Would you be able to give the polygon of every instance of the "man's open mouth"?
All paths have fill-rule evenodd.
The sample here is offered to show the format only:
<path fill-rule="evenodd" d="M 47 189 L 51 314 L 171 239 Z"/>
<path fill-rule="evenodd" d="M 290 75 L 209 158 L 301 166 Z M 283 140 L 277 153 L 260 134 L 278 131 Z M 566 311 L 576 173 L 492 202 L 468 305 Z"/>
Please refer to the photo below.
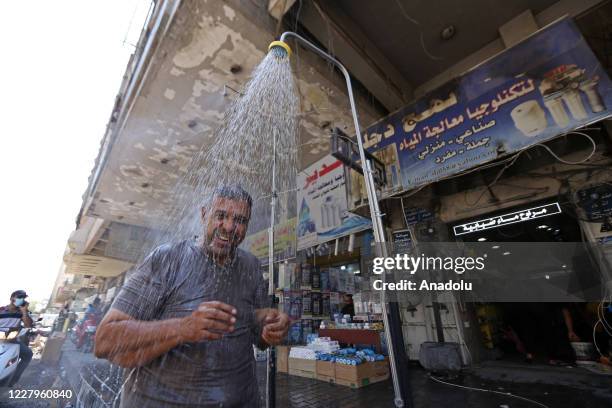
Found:
<path fill-rule="evenodd" d="M 229 244 L 230 242 L 230 236 L 222 233 L 216 232 L 215 233 L 214 237 L 221 242 Z"/>

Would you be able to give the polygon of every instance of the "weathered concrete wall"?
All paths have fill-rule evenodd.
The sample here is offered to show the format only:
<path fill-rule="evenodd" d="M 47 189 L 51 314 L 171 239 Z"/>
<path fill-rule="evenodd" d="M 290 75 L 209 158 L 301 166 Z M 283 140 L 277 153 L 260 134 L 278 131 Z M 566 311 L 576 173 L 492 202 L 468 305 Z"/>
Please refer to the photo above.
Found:
<path fill-rule="evenodd" d="M 136 225 L 155 226 L 174 205 L 171 189 L 185 172 L 193 156 L 212 141 L 229 102 L 238 95 L 228 88 L 224 95 L 224 84 L 238 91 L 244 86 L 256 65 L 262 60 L 273 37 L 275 22 L 268 14 L 264 2 L 236 1 L 209 1 L 183 1 L 150 66 L 147 79 L 112 149 L 85 214 L 94 217 Z M 321 59 L 295 46 L 294 67 L 301 99 L 302 113 L 300 124 L 301 166 L 306 166 L 329 152 L 329 128 L 338 126 L 352 133 L 353 128 L 343 79 Z M 379 113 L 358 95 L 362 126 L 378 119 Z"/>

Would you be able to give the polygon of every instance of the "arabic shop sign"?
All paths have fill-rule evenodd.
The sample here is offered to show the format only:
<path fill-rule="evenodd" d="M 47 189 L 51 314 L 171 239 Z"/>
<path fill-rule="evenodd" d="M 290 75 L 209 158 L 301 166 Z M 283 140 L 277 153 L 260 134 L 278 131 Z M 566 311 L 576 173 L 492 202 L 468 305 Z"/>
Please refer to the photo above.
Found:
<path fill-rule="evenodd" d="M 274 226 L 274 258 L 275 262 L 295 257 L 296 249 L 296 236 L 295 232 L 296 218 L 292 218 Z M 257 257 L 264 264 L 268 264 L 268 251 L 269 245 L 268 228 L 254 234 L 247 236 L 242 244 L 243 248 Z"/>
<path fill-rule="evenodd" d="M 298 209 L 297 234 L 297 246 L 298 250 L 310 247 L 366 229 L 371 228 L 371 220 L 351 213 L 347 210 L 347 199 L 345 175 L 345 171 L 341 161 L 330 155 L 327 155 L 298 174 L 297 179 L 297 199 Z"/>
<path fill-rule="evenodd" d="M 564 19 L 545 28 L 527 39 L 440 88 L 411 105 L 396 112 L 367 129 L 364 143 L 366 148 L 385 163 L 389 182 L 383 196 L 430 183 L 547 140 L 591 122 L 610 116 L 612 104 L 612 86 L 609 78 L 571 19 Z"/>
<path fill-rule="evenodd" d="M 401 230 L 397 230 L 392 232 L 392 238 L 394 250 L 396 254 L 400 254 L 409 253 L 412 248 L 412 235 L 409 229 L 403 229 Z"/>
<path fill-rule="evenodd" d="M 559 203 L 552 203 L 525 210 L 514 212 L 485 219 L 454 226 L 453 229 L 455 236 L 458 236 L 504 226 L 521 222 L 530 221 L 539 218 L 561 213 L 561 209 Z"/>
<path fill-rule="evenodd" d="M 425 209 L 413 207 L 404 209 L 404 217 L 406 225 L 409 226 L 414 225 L 421 222 L 433 219 L 433 214 L 429 211 Z"/>

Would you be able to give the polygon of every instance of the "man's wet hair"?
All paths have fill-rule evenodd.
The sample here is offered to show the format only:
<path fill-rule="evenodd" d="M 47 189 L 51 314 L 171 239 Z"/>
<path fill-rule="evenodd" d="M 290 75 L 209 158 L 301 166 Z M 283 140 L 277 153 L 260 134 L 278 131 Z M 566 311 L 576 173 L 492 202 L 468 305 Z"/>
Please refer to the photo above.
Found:
<path fill-rule="evenodd" d="M 207 204 L 211 202 L 216 198 L 227 198 L 238 201 L 246 201 L 251 211 L 252 207 L 253 201 L 249 193 L 239 185 L 223 185 L 215 188 L 210 196 L 209 201 L 207 201 Z"/>

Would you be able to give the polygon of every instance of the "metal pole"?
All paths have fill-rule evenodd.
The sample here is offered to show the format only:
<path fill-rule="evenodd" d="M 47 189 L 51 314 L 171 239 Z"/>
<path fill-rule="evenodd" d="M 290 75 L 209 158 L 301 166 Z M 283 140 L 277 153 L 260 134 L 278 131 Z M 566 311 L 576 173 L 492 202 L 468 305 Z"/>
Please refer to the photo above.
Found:
<path fill-rule="evenodd" d="M 377 255 L 383 257 L 387 256 L 387 249 L 385 243 L 385 234 L 375 186 L 371 164 L 366 160 L 354 97 L 349 73 L 343 65 L 336 59 L 313 44 L 301 36 L 293 32 L 286 32 L 281 35 L 280 41 L 286 42 L 287 37 L 293 37 L 301 42 L 313 51 L 325 59 L 331 62 L 341 71 L 345 78 L 358 146 L 361 163 L 364 165 L 364 176 L 375 241 L 377 244 Z M 401 393 L 397 371 L 395 355 L 395 350 L 393 346 L 393 341 L 390 330 L 385 294 L 383 290 L 381 297 L 381 301 L 385 330 L 385 334 L 389 351 L 389 357 L 395 397 L 395 405 L 398 407 L 404 407 L 404 400 Z M 385 279 L 385 274 L 382 274 L 383 280 Z"/>
<path fill-rule="evenodd" d="M 277 197 L 275 175 L 276 177 L 276 131 L 273 135 L 272 174 L 272 190 L 270 206 L 271 206 L 269 234 L 268 269 L 268 277 L 269 281 L 268 288 L 268 293 L 270 298 L 271 308 L 275 307 L 274 269 L 274 235 L 275 213 Z M 274 346 L 269 346 L 267 350 L 267 383 L 266 408 L 275 408 L 275 385 L 276 363 L 276 355 Z"/>
<path fill-rule="evenodd" d="M 444 336 L 443 325 L 441 319 L 440 309 L 440 305 L 437 300 L 437 296 L 434 292 L 432 295 L 433 298 L 432 305 L 433 310 L 437 336 L 437 341 L 440 343 L 444 343 Z"/>

